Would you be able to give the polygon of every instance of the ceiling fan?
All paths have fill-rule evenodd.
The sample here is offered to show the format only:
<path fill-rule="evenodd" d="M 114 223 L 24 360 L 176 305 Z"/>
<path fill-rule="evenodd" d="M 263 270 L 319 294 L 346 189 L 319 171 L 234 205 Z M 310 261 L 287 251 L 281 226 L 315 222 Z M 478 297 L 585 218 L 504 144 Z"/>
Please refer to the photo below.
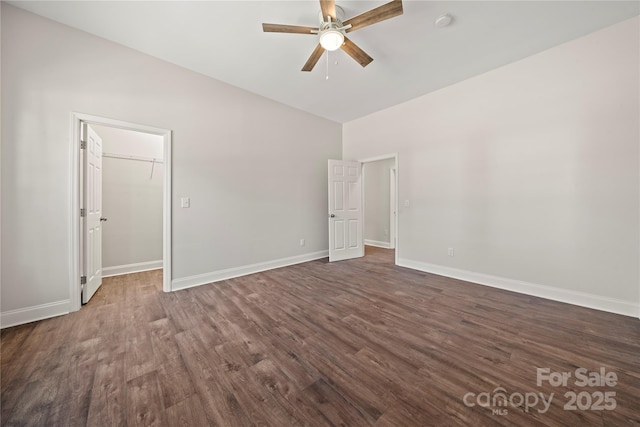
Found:
<path fill-rule="evenodd" d="M 335 5 L 335 0 L 320 0 L 321 11 L 319 18 L 320 22 L 318 28 L 312 27 L 263 23 L 263 32 L 271 32 L 305 34 L 311 34 L 318 35 L 319 42 L 301 71 L 311 71 L 326 49 L 332 51 L 340 48 L 364 67 L 374 60 L 365 52 L 349 39 L 345 34 L 402 14 L 403 12 L 402 0 L 395 0 L 351 18 L 343 21 L 344 15 L 343 9 Z"/>

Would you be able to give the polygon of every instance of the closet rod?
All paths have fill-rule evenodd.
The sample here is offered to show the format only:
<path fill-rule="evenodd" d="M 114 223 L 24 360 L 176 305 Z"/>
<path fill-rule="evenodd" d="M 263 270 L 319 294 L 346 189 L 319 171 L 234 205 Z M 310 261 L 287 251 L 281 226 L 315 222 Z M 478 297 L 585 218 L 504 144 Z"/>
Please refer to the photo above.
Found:
<path fill-rule="evenodd" d="M 148 162 L 153 163 L 157 163 L 162 164 L 164 160 L 154 158 L 138 156 L 124 155 L 105 153 L 107 152 L 103 153 L 103 157 L 115 158 L 120 159 L 140 161 Z"/>

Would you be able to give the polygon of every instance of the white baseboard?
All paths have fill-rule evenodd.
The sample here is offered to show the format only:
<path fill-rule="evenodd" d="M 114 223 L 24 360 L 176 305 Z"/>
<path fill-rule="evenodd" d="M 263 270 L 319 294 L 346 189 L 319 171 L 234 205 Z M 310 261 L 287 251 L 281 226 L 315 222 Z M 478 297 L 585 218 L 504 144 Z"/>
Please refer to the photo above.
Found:
<path fill-rule="evenodd" d="M 221 270 L 172 280 L 172 291 L 184 289 L 220 281 L 273 269 L 292 265 L 306 262 L 328 257 L 328 250 L 316 252 L 249 265 Z"/>
<path fill-rule="evenodd" d="M 102 277 L 108 277 L 121 275 L 135 273 L 139 272 L 152 270 L 159 269 L 163 268 L 163 260 L 156 260 L 158 261 L 153 261 L 138 263 L 117 266 L 109 267 L 103 267 L 102 272 Z"/>
<path fill-rule="evenodd" d="M 638 318 L 640 314 L 640 305 L 632 302 L 595 295 L 582 292 L 558 288 L 474 272 L 438 265 L 405 259 L 398 259 L 398 265 L 404 267 L 479 284 L 487 286 L 561 302 L 594 309 Z"/>
<path fill-rule="evenodd" d="M 0 316 L 0 328 L 4 329 L 8 327 L 24 324 L 32 322 L 62 315 L 69 313 L 70 305 L 70 300 L 64 300 L 56 302 L 2 312 Z"/>
<path fill-rule="evenodd" d="M 390 248 L 390 244 L 389 242 L 385 242 L 373 240 L 365 239 L 364 242 L 365 245 L 383 248 Z"/>

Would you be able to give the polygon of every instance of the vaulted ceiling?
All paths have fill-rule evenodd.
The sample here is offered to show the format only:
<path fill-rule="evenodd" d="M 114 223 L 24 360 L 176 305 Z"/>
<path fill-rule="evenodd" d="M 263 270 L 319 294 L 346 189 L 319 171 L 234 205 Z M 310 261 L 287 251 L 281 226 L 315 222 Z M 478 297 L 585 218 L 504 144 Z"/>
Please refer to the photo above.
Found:
<path fill-rule="evenodd" d="M 67 2 L 51 1 L 9 2 L 13 5 L 283 103 L 335 121 L 343 123 L 422 95 L 520 59 L 640 14 L 640 2 L 633 1 L 404 1 L 404 15 L 349 33 L 349 38 L 375 59 L 365 69 L 340 50 L 323 56 L 311 73 L 299 71 L 317 44 L 317 35 L 263 33 L 262 22 L 308 26 L 317 26 L 320 7 L 317 0 L 285 1 L 163 1 L 119 2 L 107 1 Z M 381 5 L 387 1 L 337 1 L 349 18 Z M 434 25 L 435 20 L 446 12 L 454 18 L 450 26 L 440 28 Z"/>

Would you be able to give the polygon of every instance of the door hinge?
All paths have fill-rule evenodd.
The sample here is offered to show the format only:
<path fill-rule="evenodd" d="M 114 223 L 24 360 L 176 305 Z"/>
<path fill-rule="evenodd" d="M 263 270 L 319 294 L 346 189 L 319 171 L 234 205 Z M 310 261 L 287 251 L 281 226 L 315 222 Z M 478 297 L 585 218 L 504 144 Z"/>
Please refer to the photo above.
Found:
<path fill-rule="evenodd" d="M 86 212 L 85 208 L 81 208 L 80 211 L 80 217 L 86 217 Z"/>
<path fill-rule="evenodd" d="M 87 280 L 87 277 L 85 276 L 81 276 L 80 280 L 80 284 L 82 285 L 86 284 Z"/>
<path fill-rule="evenodd" d="M 80 149 L 86 149 L 87 143 L 87 124 L 83 122 L 82 121 L 80 128 Z"/>

